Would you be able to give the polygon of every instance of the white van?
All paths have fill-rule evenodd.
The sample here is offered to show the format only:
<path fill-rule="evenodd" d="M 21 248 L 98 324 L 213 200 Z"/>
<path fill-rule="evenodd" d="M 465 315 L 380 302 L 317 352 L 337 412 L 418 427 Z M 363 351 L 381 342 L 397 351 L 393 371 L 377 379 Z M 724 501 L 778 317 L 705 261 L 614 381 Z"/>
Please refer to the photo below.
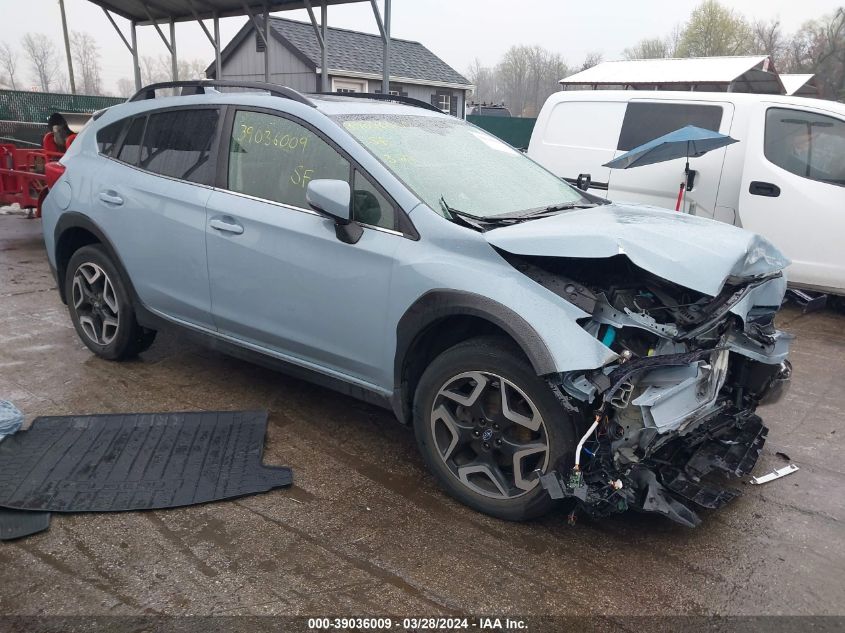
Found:
<path fill-rule="evenodd" d="M 789 282 L 799 287 L 845 295 L 845 104 L 815 99 L 763 94 L 642 91 L 563 91 L 551 95 L 542 108 L 531 137 L 528 155 L 556 174 L 574 183 L 589 181 L 589 191 L 615 201 L 649 204 L 674 209 L 684 174 L 684 159 L 624 170 L 612 170 L 601 165 L 643 143 L 690 124 L 731 135 L 740 142 L 690 160 L 690 169 L 695 172 L 691 187 L 686 190 L 682 211 L 742 226 L 773 241 L 793 262 L 788 271 Z"/>

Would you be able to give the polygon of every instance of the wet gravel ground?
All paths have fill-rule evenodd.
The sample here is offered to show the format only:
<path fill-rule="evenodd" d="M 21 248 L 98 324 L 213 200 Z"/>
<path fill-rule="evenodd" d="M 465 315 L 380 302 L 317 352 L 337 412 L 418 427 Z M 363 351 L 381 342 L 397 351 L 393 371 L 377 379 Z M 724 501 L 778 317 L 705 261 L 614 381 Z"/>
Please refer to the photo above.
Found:
<path fill-rule="evenodd" d="M 686 529 L 655 516 L 630 513 L 599 522 L 584 520 L 569 528 L 562 512 L 528 524 L 510 524 L 475 513 L 444 495 L 424 468 L 410 433 L 387 412 L 335 393 L 213 352 L 166 333 L 140 359 L 117 364 L 96 359 L 77 339 L 48 268 L 38 220 L 0 214 L 0 398 L 11 399 L 30 419 L 42 415 L 169 410 L 268 409 L 270 413 L 264 461 L 294 468 L 295 487 L 243 499 L 165 511 L 54 516 L 49 532 L 0 546 L 0 615 L 53 615 L 474 614 L 563 615 L 612 614 L 845 614 L 845 428 L 845 316 L 829 311 L 805 315 L 788 306 L 778 325 L 797 336 L 793 346 L 794 384 L 786 400 L 760 410 L 771 432 L 756 473 L 786 464 L 775 452 L 787 453 L 801 471 L 762 487 L 742 486 L 744 495 L 722 510 L 706 513 L 699 529 Z"/>

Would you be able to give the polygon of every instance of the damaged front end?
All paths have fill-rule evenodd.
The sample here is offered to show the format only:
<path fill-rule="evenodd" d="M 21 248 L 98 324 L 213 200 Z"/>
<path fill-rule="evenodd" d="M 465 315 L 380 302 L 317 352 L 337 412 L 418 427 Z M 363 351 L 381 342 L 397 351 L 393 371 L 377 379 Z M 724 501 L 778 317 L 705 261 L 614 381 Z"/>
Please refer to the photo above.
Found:
<path fill-rule="evenodd" d="M 790 337 L 774 328 L 774 319 L 786 286 L 780 271 L 749 277 L 729 277 L 715 297 L 668 281 L 634 265 L 625 255 L 595 260 L 505 255 L 513 266 L 592 316 L 580 321 L 581 327 L 617 354 L 615 360 L 595 370 L 570 372 L 557 376 L 552 384 L 566 407 L 581 414 L 583 422 L 573 463 L 541 476 L 541 484 L 553 498 L 573 498 L 587 515 L 599 517 L 631 509 L 658 513 L 686 526 L 698 526 L 697 508 L 719 508 L 739 494 L 728 482 L 752 471 L 768 432 L 755 411 L 759 404 L 778 400 L 788 387 L 791 369 L 787 356 Z"/>

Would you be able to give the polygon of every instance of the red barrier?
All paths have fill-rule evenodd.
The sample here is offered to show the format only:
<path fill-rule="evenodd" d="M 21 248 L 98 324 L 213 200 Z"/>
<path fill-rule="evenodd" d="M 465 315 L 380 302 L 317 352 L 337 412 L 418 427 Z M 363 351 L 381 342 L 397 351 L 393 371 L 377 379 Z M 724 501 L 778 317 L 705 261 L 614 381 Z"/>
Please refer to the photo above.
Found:
<path fill-rule="evenodd" d="M 34 209 L 34 217 L 41 217 L 41 204 L 47 192 L 47 180 L 45 176 L 45 169 L 48 163 L 58 160 L 63 154 L 56 152 L 49 152 L 42 149 L 31 149 L 19 148 L 12 144 L 0 144 L 0 206 L 18 203 L 22 209 Z"/>

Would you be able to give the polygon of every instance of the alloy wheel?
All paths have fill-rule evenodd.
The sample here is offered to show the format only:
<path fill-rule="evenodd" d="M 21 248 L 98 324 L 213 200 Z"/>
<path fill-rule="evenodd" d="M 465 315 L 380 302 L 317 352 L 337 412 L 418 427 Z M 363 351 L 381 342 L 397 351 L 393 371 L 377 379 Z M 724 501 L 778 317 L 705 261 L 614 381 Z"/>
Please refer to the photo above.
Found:
<path fill-rule="evenodd" d="M 119 306 L 114 287 L 106 272 L 97 264 L 90 262 L 85 262 L 78 267 L 73 277 L 72 294 L 73 305 L 81 328 L 87 337 L 96 344 L 104 346 L 109 345 L 117 335 L 120 321 Z"/>
<path fill-rule="evenodd" d="M 479 494 L 496 499 L 512 499 L 528 493 L 538 485 L 537 477 L 533 473 L 538 469 L 545 473 L 549 458 L 549 442 L 544 420 L 537 407 L 525 393 L 511 381 L 490 372 L 474 371 L 459 374 L 445 381 L 435 397 L 430 416 L 430 429 L 435 450 L 451 473 L 466 486 Z"/>

